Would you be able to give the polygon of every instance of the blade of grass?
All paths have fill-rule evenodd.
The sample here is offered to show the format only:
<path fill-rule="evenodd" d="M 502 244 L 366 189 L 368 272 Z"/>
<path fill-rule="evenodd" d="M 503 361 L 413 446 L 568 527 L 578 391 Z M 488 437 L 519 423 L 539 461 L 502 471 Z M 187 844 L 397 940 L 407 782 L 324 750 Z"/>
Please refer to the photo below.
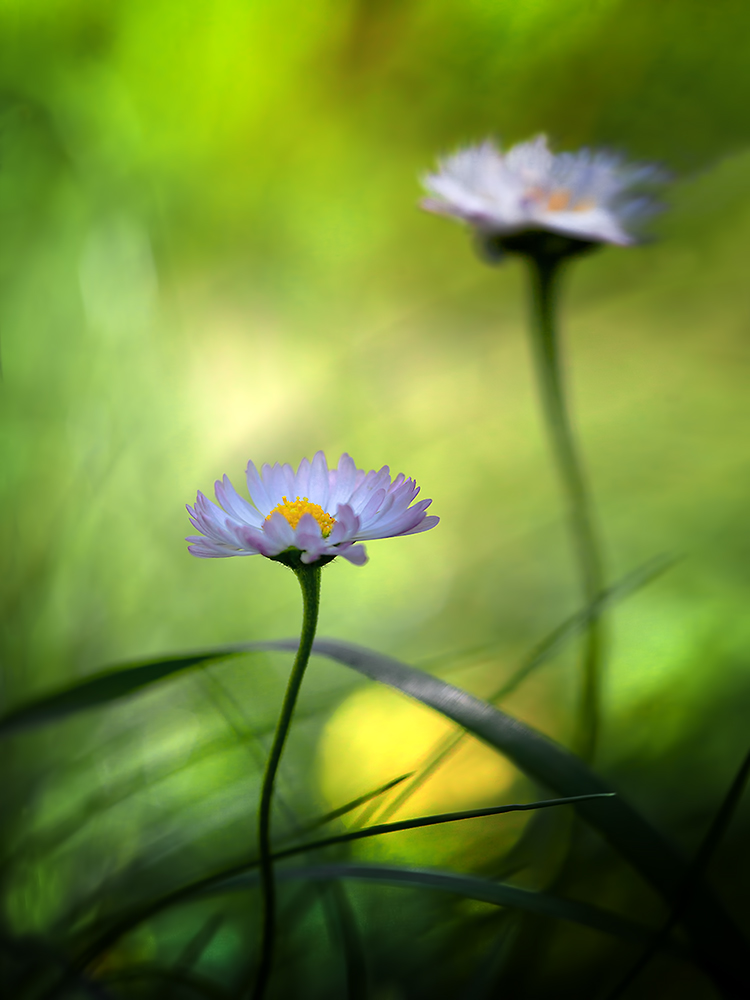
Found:
<path fill-rule="evenodd" d="M 584 629 L 594 616 L 600 615 L 603 610 L 641 589 L 670 569 L 677 561 L 675 557 L 659 556 L 642 565 L 602 592 L 596 601 L 569 617 L 539 642 L 514 674 L 494 691 L 486 700 L 495 705 L 510 696 L 535 670 L 552 659 L 567 643 Z M 448 734 L 440 740 L 428 755 L 415 776 L 396 796 L 381 809 L 379 819 L 384 821 L 392 815 L 452 757 L 467 737 L 466 731 L 458 734 Z"/>
<path fill-rule="evenodd" d="M 192 667 L 230 656 L 242 651 L 234 647 L 137 662 L 91 676 L 85 680 L 21 706 L 0 718 L 0 736 L 8 735 L 36 726 L 61 720 L 79 712 L 105 705 L 141 690 L 157 682 L 178 674 Z"/>
<path fill-rule="evenodd" d="M 505 907 L 516 908 L 584 926 L 594 930 L 627 940 L 643 943 L 649 932 L 642 926 L 610 912 L 588 904 L 473 876 L 450 872 L 427 869 L 386 865 L 343 862 L 279 869 L 278 880 L 292 881 L 301 879 L 324 880 L 342 878 L 376 882 L 384 884 L 450 892 L 465 898 Z M 212 894 L 233 891 L 241 891 L 256 886 L 259 878 L 253 869 L 212 885 L 206 892 Z"/>
<path fill-rule="evenodd" d="M 255 870 L 258 861 L 254 860 L 248 864 L 237 865 L 179 888 L 127 914 L 100 934 L 98 938 L 84 947 L 74 965 L 75 969 L 86 969 L 122 937 L 144 922 L 166 909 L 216 890 L 216 887 Z M 273 856 L 274 862 L 305 854 L 313 850 L 328 847 L 371 836 L 377 836 L 387 833 L 511 812 L 571 804 L 566 800 L 549 800 L 541 803 L 514 804 L 413 819 L 366 830 L 358 830 L 276 851 Z M 606 797 L 611 798 L 611 793 L 605 793 Z M 642 931 L 647 938 L 648 932 Z M 491 884 L 500 884 L 493 880 Z"/>
<path fill-rule="evenodd" d="M 43 696 L 17 708 L 0 718 L 0 737 L 38 726 L 63 720 L 77 713 L 106 705 L 138 692 L 158 682 L 177 676 L 186 670 L 238 655 L 278 648 L 286 650 L 293 648 L 284 640 L 282 645 L 278 647 L 264 643 L 251 642 L 225 645 L 197 651 L 132 662 L 93 675 L 68 687 Z M 662 558 L 632 574 L 602 596 L 602 601 L 608 601 L 632 591 L 665 570 L 672 563 Z M 535 656 L 546 659 L 565 641 L 582 628 L 591 615 L 599 611 L 590 608 L 578 613 L 553 632 L 543 645 L 549 647 L 546 652 L 540 645 Z M 525 669 L 532 670 L 537 663 L 530 664 Z M 515 681 L 520 683 L 525 674 Z"/>
<path fill-rule="evenodd" d="M 187 975 L 200 961 L 205 951 L 210 945 L 226 920 L 225 915 L 221 913 L 214 913 L 203 923 L 195 935 L 191 938 L 183 949 L 175 965 L 176 970 Z"/>
<path fill-rule="evenodd" d="M 573 804 L 593 798 L 614 798 L 614 792 L 596 794 L 538 801 L 521 804 L 513 804 L 427 816 L 372 826 L 350 831 L 279 851 L 274 853 L 274 860 L 281 860 L 301 853 L 381 835 L 472 819 L 489 817 L 508 813 L 528 811 Z"/>
<path fill-rule="evenodd" d="M 600 779 L 583 761 L 539 732 L 455 686 L 391 658 L 358 646 L 331 639 L 318 639 L 313 651 L 350 667 L 372 679 L 395 688 L 446 716 L 512 760 L 525 774 L 559 794 L 569 796 L 605 792 L 609 790 Z M 672 905 L 687 871 L 686 863 L 666 839 L 620 796 L 610 802 L 582 801 L 575 806 L 582 818 L 601 832 L 620 855 L 636 869 Z M 741 933 L 708 888 L 698 881 L 682 920 L 691 937 L 696 957 L 727 996 L 740 998 L 750 993 L 746 957 L 749 949 Z M 264 644 L 267 649 L 294 649 L 294 639 Z"/>
<path fill-rule="evenodd" d="M 750 752 L 748 752 L 739 768 L 721 805 L 714 818 L 686 875 L 668 918 L 633 967 L 610 995 L 608 1000 L 619 1000 L 663 946 L 682 917 L 699 881 L 707 869 L 713 856 L 731 821 L 743 795 L 750 775 Z"/>
<path fill-rule="evenodd" d="M 141 968 L 133 968 L 111 973 L 103 977 L 103 982 L 113 986 L 131 984 L 145 985 L 157 983 L 163 986 L 163 995 L 170 996 L 176 985 L 188 990 L 194 995 L 211 1000 L 231 1000 L 236 995 L 229 992 L 219 984 L 204 976 L 200 976 L 193 972 L 188 973 L 175 969 L 164 969 L 154 966 L 145 966 Z M 130 995 L 143 995 L 140 990 Z M 123 995 L 118 991 L 118 997 Z"/>
<path fill-rule="evenodd" d="M 364 946 L 359 930 L 356 914 L 348 898 L 344 885 L 338 880 L 333 880 L 324 884 L 321 897 L 332 941 L 340 946 L 334 949 L 341 954 L 344 960 L 344 966 L 346 989 L 344 1000 L 365 1000 L 368 993 L 367 963 Z"/>
<path fill-rule="evenodd" d="M 308 832 L 325 825 L 351 812 L 360 806 L 372 801 L 383 795 L 412 776 L 414 772 L 409 772 L 387 782 L 375 789 L 358 797 L 339 807 L 319 817 L 301 828 L 301 832 Z"/>

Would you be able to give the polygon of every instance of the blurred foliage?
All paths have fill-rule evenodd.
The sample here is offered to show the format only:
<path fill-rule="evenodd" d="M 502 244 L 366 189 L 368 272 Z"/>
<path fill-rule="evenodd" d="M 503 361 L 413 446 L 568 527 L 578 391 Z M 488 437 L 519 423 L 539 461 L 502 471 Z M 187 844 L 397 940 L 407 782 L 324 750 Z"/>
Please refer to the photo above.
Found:
<path fill-rule="evenodd" d="M 290 574 L 262 559 L 198 561 L 186 554 L 184 504 L 226 472 L 239 487 L 246 461 L 297 461 L 319 449 L 415 476 L 443 522 L 430 534 L 370 545 L 366 569 L 334 564 L 324 573 L 321 630 L 420 662 L 481 696 L 495 689 L 537 640 L 579 605 L 527 356 L 523 275 L 515 263 L 492 269 L 478 263 L 465 232 L 417 211 L 418 179 L 439 153 L 492 134 L 511 142 L 545 130 L 557 148 L 606 144 L 636 159 L 658 159 L 676 175 L 653 242 L 634 250 L 604 250 L 571 272 L 565 303 L 568 377 L 614 580 L 660 551 L 684 557 L 669 574 L 612 612 L 602 768 L 687 851 L 694 850 L 747 746 L 748 434 L 750 167 L 749 7 L 738 0 L 523 0 L 213 1 L 0 0 L 0 337 L 2 356 L 2 701 L 6 710 L 118 660 L 196 646 L 295 634 L 299 600 Z M 6 743 L 3 812 L 5 927 L 45 955 L 89 934 L 101 919 L 251 853 L 260 771 L 289 664 L 276 655 L 213 666 L 109 708 Z M 355 996 L 356 944 L 340 942 L 353 908 L 374 1000 L 446 995 L 489 996 L 500 982 L 514 995 L 605 996 L 636 952 L 581 928 L 556 927 L 545 964 L 517 967 L 524 938 L 507 912 L 409 890 L 347 885 L 343 901 L 298 885 L 285 888 L 281 996 Z M 284 767 L 278 834 L 410 769 L 447 724 L 329 663 L 314 661 Z M 240 895 L 168 911 L 123 939 L 98 968 L 116 995 L 150 995 L 137 970 L 172 969 L 173 996 L 233 992 L 248 973 L 255 916 Z M 528 821 L 503 817 L 358 844 L 352 854 L 496 874 Z M 533 790 L 508 764 L 474 742 L 401 815 L 522 798 Z M 660 907 L 593 836 L 580 842 L 566 892 L 656 922 Z M 565 742 L 575 689 L 574 647 L 534 674 L 503 707 Z M 743 809 L 712 871 L 730 910 L 746 922 L 748 808 Z M 711 997 L 688 967 L 657 961 L 640 985 L 642 996 Z M 542 857 L 566 822 L 549 816 L 536 830 Z M 328 958 L 349 954 L 349 974 Z M 179 986 L 179 968 L 201 982 Z"/>

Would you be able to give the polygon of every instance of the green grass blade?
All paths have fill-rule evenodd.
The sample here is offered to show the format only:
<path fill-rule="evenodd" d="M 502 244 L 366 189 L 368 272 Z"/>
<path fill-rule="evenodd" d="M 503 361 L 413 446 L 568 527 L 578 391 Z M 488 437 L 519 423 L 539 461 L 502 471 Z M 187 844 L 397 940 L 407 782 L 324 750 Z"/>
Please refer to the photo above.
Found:
<path fill-rule="evenodd" d="M 39 725 L 55 722 L 80 712 L 105 705 L 137 692 L 155 683 L 177 675 L 193 667 L 226 657 L 239 651 L 235 646 L 164 658 L 130 664 L 89 677 L 85 680 L 24 705 L 0 718 L 0 736 L 10 734 Z"/>
<path fill-rule="evenodd" d="M 598 794 L 538 801 L 521 804 L 511 804 L 443 814 L 438 814 L 371 826 L 332 836 L 275 852 L 273 856 L 276 861 L 309 851 L 381 835 L 471 819 L 482 818 L 509 813 L 528 811 L 574 804 L 593 798 L 612 798 L 615 794 L 610 792 Z"/>
<path fill-rule="evenodd" d="M 258 862 L 254 860 L 248 864 L 240 865 L 211 875 L 182 887 L 128 914 L 107 929 L 92 943 L 86 947 L 76 967 L 83 969 L 105 952 L 118 940 L 133 929 L 164 910 L 210 891 L 217 885 L 225 883 L 255 870 Z M 481 809 L 423 817 L 362 829 L 275 851 L 272 857 L 275 862 L 306 854 L 310 851 L 383 834 L 475 818 L 491 816 L 505 813 L 574 804 L 577 800 L 560 799 L 524 804 L 509 804 Z M 612 793 L 605 793 L 605 797 L 612 798 Z"/>
<path fill-rule="evenodd" d="M 596 601 L 567 618 L 536 645 L 514 673 L 487 698 L 490 703 L 495 704 L 510 696 L 530 675 L 554 657 L 565 645 L 582 631 L 593 618 L 599 615 L 607 608 L 637 592 L 671 568 L 677 560 L 673 557 L 660 556 L 652 559 L 604 590 Z M 380 810 L 379 820 L 384 821 L 392 815 L 448 761 L 460 747 L 467 734 L 463 733 L 449 734 L 439 741 L 424 761 L 411 781 Z"/>
<path fill-rule="evenodd" d="M 324 814 L 302 827 L 302 832 L 307 832 L 325 825 L 351 812 L 359 807 L 376 799 L 408 779 L 412 776 L 414 772 L 409 772 L 395 778 L 331 811 Z"/>
<path fill-rule="evenodd" d="M 667 919 L 648 947 L 606 1000 L 618 1000 L 622 997 L 670 936 L 673 929 L 679 922 L 701 877 L 705 872 L 729 825 L 744 793 L 750 774 L 750 752 L 748 752 L 742 762 L 707 832 L 691 865 Z"/>
<path fill-rule="evenodd" d="M 346 988 L 346 994 L 342 1000 L 366 1000 L 369 993 L 367 962 L 364 943 L 361 936 L 356 912 L 348 898 L 345 887 L 340 880 L 332 880 L 322 884 L 320 895 L 332 939 L 335 943 L 334 950 L 340 954 L 343 960 Z"/>
<path fill-rule="evenodd" d="M 158 682 L 178 675 L 191 668 L 244 653 L 272 649 L 290 650 L 296 648 L 296 640 L 283 640 L 277 644 L 247 642 L 129 663 L 96 674 L 68 687 L 43 696 L 0 717 L 0 737 L 37 726 L 62 720 L 77 713 L 109 704 Z M 528 671 L 550 656 L 566 641 L 584 627 L 591 615 L 599 613 L 599 606 L 585 609 L 564 622 L 539 646 L 526 665 L 523 674 L 514 678 L 514 688 L 525 676 Z M 602 606 L 639 588 L 669 567 L 671 561 L 661 558 L 636 571 L 602 594 Z"/>
<path fill-rule="evenodd" d="M 114 987 L 117 992 L 107 994 L 108 1000 L 123 996 L 122 987 L 128 992 L 124 995 L 136 996 L 155 996 L 155 987 L 159 989 L 160 996 L 174 996 L 180 987 L 183 995 L 187 991 L 189 995 L 207 1000 L 230 1000 L 237 995 L 205 976 L 176 969 L 164 969 L 156 966 L 144 965 L 104 974 L 101 981 L 104 985 Z"/>
<path fill-rule="evenodd" d="M 522 910 L 585 926 L 598 931 L 642 944 L 649 939 L 650 931 L 637 923 L 591 905 L 474 876 L 428 869 L 359 863 L 332 863 L 278 869 L 276 878 L 280 881 L 340 879 L 344 878 L 412 888 L 437 890 L 455 894 L 464 898 Z M 208 886 L 202 894 L 212 894 L 249 889 L 258 884 L 257 871 L 248 871 Z"/>
<path fill-rule="evenodd" d="M 455 686 L 382 654 L 338 640 L 318 639 L 313 651 L 350 667 L 372 679 L 396 689 L 443 714 L 509 758 L 527 775 L 562 796 L 590 795 L 610 791 L 601 778 L 579 759 L 544 735 Z M 575 806 L 581 816 L 604 835 L 607 840 L 671 905 L 687 872 L 686 862 L 657 830 L 619 795 L 610 801 L 581 801 Z M 684 913 L 683 922 L 690 932 L 694 947 L 706 970 L 730 997 L 748 995 L 747 964 L 748 945 L 715 896 L 702 884 L 695 886 L 691 907 Z M 295 649 L 296 640 L 262 644 L 265 649 Z"/>

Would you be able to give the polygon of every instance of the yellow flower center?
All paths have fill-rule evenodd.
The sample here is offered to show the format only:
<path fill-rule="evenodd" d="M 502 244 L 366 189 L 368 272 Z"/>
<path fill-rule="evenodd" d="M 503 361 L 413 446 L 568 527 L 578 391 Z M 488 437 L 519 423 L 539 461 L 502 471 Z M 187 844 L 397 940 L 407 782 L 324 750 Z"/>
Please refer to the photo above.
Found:
<path fill-rule="evenodd" d="M 585 199 L 573 202 L 572 193 L 569 189 L 561 188 L 547 192 L 539 188 L 533 188 L 528 190 L 527 195 L 542 205 L 545 210 L 553 212 L 569 211 L 574 212 L 588 211 L 595 207 L 595 201 L 591 199 Z"/>
<path fill-rule="evenodd" d="M 283 495 L 282 502 L 272 509 L 265 520 L 269 521 L 274 513 L 281 513 L 293 528 L 296 528 L 303 514 L 310 514 L 320 526 L 323 537 L 327 537 L 331 532 L 333 527 L 336 522 L 334 517 L 323 510 L 320 505 L 310 502 L 307 497 L 297 497 L 292 501 Z"/>
<path fill-rule="evenodd" d="M 597 205 L 593 199 L 585 199 L 572 203 L 572 196 L 570 191 L 566 189 L 560 189 L 550 194 L 547 201 L 547 209 L 551 211 L 566 211 L 580 212 L 589 211 Z"/>
<path fill-rule="evenodd" d="M 548 197 L 546 206 L 549 211 L 563 211 L 569 208 L 572 199 L 570 191 L 565 189 L 559 189 L 550 193 Z"/>

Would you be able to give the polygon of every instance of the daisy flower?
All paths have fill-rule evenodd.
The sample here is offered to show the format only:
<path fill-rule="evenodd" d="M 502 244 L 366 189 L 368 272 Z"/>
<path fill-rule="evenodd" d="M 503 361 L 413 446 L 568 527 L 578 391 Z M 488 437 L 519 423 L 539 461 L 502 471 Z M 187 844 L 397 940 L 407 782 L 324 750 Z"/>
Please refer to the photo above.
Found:
<path fill-rule="evenodd" d="M 655 211 L 654 201 L 637 192 L 643 185 L 665 179 L 654 165 L 625 164 L 617 155 L 585 149 L 575 153 L 553 154 L 548 148 L 546 136 L 541 135 L 529 141 L 515 145 L 505 153 L 490 140 L 461 150 L 439 161 L 437 172 L 426 175 L 422 183 L 431 196 L 420 203 L 425 210 L 466 221 L 485 237 L 510 237 L 529 231 L 546 231 L 589 243 L 628 245 L 638 241 L 632 229 Z"/>
<path fill-rule="evenodd" d="M 197 557 L 210 558 L 260 554 L 275 560 L 287 554 L 306 564 L 330 560 L 339 554 L 358 566 L 367 561 L 365 546 L 356 543 L 367 540 L 412 534 L 432 529 L 440 519 L 424 513 L 432 501 L 428 499 L 413 503 L 420 490 L 416 483 L 400 474 L 392 481 L 388 466 L 365 473 L 358 469 L 348 454 L 341 455 L 337 468 L 329 469 L 323 452 L 319 451 L 311 461 L 303 459 L 296 473 L 289 464 L 263 465 L 260 473 L 252 461 L 247 464 L 246 479 L 252 504 L 238 494 L 227 476 L 215 484 L 216 505 L 199 491 L 194 507 L 187 507 L 192 524 L 201 534 L 187 538 L 190 552 Z"/>

